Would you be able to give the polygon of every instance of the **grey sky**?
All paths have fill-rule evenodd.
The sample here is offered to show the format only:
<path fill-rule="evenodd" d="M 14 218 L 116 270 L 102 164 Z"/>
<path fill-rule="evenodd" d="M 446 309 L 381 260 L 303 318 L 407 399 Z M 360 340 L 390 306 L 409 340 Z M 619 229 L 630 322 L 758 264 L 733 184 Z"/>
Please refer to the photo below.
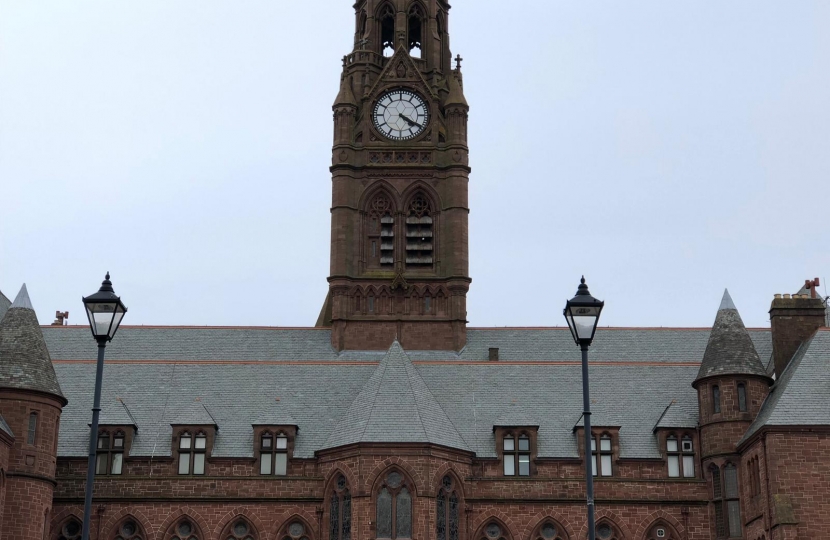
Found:
<path fill-rule="evenodd" d="M 593 292 L 608 302 L 603 324 L 623 326 L 709 326 L 713 321 L 724 287 L 728 287 L 747 325 L 765 326 L 772 293 L 796 291 L 805 278 L 830 276 L 830 195 L 830 1 L 614 1 L 596 2 L 455 0 L 449 23 L 453 53 L 464 56 L 465 91 L 471 106 L 471 288 L 468 306 L 471 325 L 562 326 L 561 308 L 585 272 Z M 313 326 L 328 288 L 331 104 L 338 90 L 341 57 L 352 49 L 353 1 L 289 2 L 282 0 L 147 0 L 127 2 L 76 0 L 0 0 L 0 290 L 12 298 L 25 280 L 42 323 L 49 323 L 56 309 L 71 311 L 70 323 L 83 324 L 80 297 L 95 291 L 107 269 L 130 310 L 128 324 L 265 325 Z"/>

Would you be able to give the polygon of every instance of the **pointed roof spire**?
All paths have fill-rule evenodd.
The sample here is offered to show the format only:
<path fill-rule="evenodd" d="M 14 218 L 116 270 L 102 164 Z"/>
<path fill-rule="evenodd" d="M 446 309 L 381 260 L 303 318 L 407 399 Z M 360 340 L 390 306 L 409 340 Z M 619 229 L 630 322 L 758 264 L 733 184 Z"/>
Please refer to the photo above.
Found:
<path fill-rule="evenodd" d="M 30 300 L 26 284 L 24 283 L 10 308 L 17 308 L 28 309 L 33 310 L 34 309 Z"/>
<path fill-rule="evenodd" d="M 349 80 L 344 76 L 341 81 L 340 90 L 334 102 L 334 107 L 343 106 L 351 106 L 357 108 L 357 101 L 352 90 Z"/>
<path fill-rule="evenodd" d="M 449 93 L 445 101 L 445 106 L 458 105 L 469 108 L 468 102 L 465 97 L 459 79 L 460 75 L 454 72 L 449 75 L 448 79 Z"/>
<path fill-rule="evenodd" d="M 698 375 L 695 382 L 707 377 L 723 375 L 752 375 L 768 377 L 752 340 L 727 289 L 722 299 L 709 339 Z"/>
<path fill-rule="evenodd" d="M 373 442 L 396 443 L 429 443 L 469 451 L 469 447 L 434 397 L 399 342 L 395 340 L 375 371 L 333 429 L 322 449 L 334 448 L 352 444 Z"/>
<path fill-rule="evenodd" d="M 0 388 L 9 388 L 21 390 L 32 390 L 54 395 L 66 402 L 57 379 L 44 338 L 26 288 L 25 283 L 0 324 Z"/>

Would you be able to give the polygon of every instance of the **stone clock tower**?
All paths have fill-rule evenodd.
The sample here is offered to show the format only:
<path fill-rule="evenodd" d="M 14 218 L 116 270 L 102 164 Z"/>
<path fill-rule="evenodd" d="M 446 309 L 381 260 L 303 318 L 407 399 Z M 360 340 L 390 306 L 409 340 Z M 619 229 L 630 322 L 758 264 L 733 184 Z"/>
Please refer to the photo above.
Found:
<path fill-rule="evenodd" d="M 331 327 L 333 346 L 338 350 L 386 350 L 396 338 L 409 350 L 460 350 L 466 343 L 466 295 L 470 285 L 468 247 L 468 185 L 467 108 L 458 58 L 454 69 L 449 46 L 448 21 L 449 5 L 442 0 L 361 0 L 356 3 L 356 26 L 354 51 L 344 57 L 340 89 L 334 105 L 333 186 L 330 290 L 317 326 Z"/>

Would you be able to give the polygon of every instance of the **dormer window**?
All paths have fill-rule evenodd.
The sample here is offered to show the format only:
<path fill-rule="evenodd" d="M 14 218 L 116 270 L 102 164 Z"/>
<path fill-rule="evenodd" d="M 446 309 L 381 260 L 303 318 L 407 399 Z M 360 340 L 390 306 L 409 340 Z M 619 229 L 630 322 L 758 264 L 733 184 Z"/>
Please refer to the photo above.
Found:
<path fill-rule="evenodd" d="M 612 437 L 608 434 L 602 434 L 602 436 L 591 438 L 592 462 L 593 476 L 598 476 L 609 477 L 613 475 L 613 470 L 612 466 L 613 458 L 613 454 Z"/>
<path fill-rule="evenodd" d="M 125 432 L 121 430 L 101 430 L 98 436 L 96 454 L 96 475 L 122 475 L 124 453 L 126 446 L 126 439 Z"/>
<path fill-rule="evenodd" d="M 502 442 L 504 476 L 530 476 L 531 452 L 531 438 L 526 434 L 522 433 L 517 436 L 513 433 L 509 433 L 504 435 Z"/>
<path fill-rule="evenodd" d="M 680 439 L 676 434 L 671 434 L 666 439 L 666 450 L 668 466 L 668 473 L 669 477 L 676 478 L 680 477 L 691 478 L 695 478 L 695 460 L 693 438 L 689 435 L 683 435 Z"/>
<path fill-rule="evenodd" d="M 194 435 L 187 431 L 183 431 L 179 436 L 178 454 L 179 453 L 178 475 L 205 475 L 207 447 L 207 434 L 202 431 L 198 431 Z"/>
<path fill-rule="evenodd" d="M 288 455 L 288 436 L 281 432 L 276 434 L 276 436 L 269 431 L 263 433 L 261 437 L 260 460 L 260 471 L 261 475 L 268 475 L 285 476 L 287 473 Z"/>

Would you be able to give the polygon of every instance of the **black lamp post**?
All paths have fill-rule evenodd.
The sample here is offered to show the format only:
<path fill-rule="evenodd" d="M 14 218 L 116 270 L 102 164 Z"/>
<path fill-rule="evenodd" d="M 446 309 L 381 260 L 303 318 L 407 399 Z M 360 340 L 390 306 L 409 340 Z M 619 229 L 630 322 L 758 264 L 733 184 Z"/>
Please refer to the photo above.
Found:
<path fill-rule="evenodd" d="M 577 345 L 581 348 L 582 356 L 583 401 L 584 405 L 583 419 L 584 423 L 585 465 L 587 500 L 588 540 L 595 540 L 595 515 L 592 461 L 590 456 L 592 435 L 591 430 L 591 422 L 588 363 L 588 350 L 593 340 L 601 312 L 605 303 L 596 299 L 590 294 L 583 275 L 575 297 L 567 302 L 564 312 L 569 328 Z"/>
<path fill-rule="evenodd" d="M 86 311 L 93 336 L 98 344 L 98 353 L 94 395 L 92 422 L 90 432 L 88 464 L 82 536 L 82 540 L 89 540 L 90 532 L 92 497 L 95 472 L 97 435 L 99 422 L 102 381 L 105 348 L 108 342 L 112 340 L 127 310 L 120 298 L 114 292 L 108 272 L 98 292 L 82 299 Z"/>

